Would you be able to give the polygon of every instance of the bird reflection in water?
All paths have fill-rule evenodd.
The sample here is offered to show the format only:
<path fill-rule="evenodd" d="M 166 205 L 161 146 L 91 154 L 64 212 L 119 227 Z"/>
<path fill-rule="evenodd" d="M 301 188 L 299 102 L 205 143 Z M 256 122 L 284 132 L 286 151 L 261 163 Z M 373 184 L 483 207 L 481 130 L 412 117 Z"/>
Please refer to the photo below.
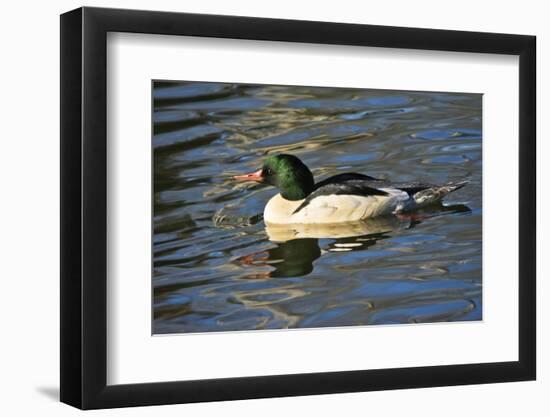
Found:
<path fill-rule="evenodd" d="M 270 271 L 263 272 L 256 274 L 254 278 L 298 277 L 310 274 L 314 268 L 314 263 L 323 253 L 330 252 L 364 251 L 376 245 L 379 241 L 390 238 L 392 234 L 400 230 L 410 229 L 432 217 L 448 213 L 468 213 L 472 211 L 465 205 L 457 204 L 455 205 L 437 205 L 417 212 L 374 218 L 358 222 L 335 224 L 308 224 L 274 225 L 266 224 L 265 231 L 270 241 L 274 243 L 275 247 L 257 252 L 238 258 L 237 262 L 242 265 L 270 267 Z M 321 249 L 318 239 L 331 239 L 327 249 Z"/>

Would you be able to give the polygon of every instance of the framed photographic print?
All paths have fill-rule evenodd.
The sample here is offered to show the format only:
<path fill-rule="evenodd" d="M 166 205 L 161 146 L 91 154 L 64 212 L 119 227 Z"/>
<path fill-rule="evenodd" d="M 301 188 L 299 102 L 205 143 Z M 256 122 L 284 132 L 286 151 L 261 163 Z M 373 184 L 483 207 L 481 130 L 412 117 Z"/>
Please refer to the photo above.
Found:
<path fill-rule="evenodd" d="M 85 409 L 531 380 L 536 376 L 535 233 L 535 38 L 530 36 L 145 11 L 83 8 L 61 15 L 61 401 Z"/>

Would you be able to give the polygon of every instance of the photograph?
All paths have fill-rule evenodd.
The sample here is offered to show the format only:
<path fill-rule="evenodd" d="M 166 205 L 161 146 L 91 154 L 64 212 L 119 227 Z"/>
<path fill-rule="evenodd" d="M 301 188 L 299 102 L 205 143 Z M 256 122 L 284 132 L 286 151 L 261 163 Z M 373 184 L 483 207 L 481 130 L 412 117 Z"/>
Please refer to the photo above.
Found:
<path fill-rule="evenodd" d="M 162 80 L 152 80 L 153 227 L 152 234 L 152 334 L 169 334 L 473 321 L 482 320 L 482 94 L 468 93 Z"/>
<path fill-rule="evenodd" d="M 11 152 L 12 173 L 58 161 L 57 191 L 8 180 L 13 187 L 37 201 L 22 206 L 35 221 L 46 200 L 34 191 L 51 195 L 53 214 L 60 230 L 37 235 L 60 240 L 55 262 L 58 285 L 45 285 L 32 307 L 46 300 L 54 306 L 13 322 L 36 339 L 26 324 L 41 319 L 39 340 L 53 340 L 38 362 L 43 380 L 17 366 L 10 373 L 34 384 L 38 408 L 57 400 L 78 410 L 127 408 L 148 413 L 157 405 L 171 414 L 208 407 L 215 413 L 233 403 L 238 415 L 265 413 L 265 403 L 284 405 L 267 410 L 273 415 L 324 410 L 328 416 L 347 408 L 351 397 L 371 412 L 387 412 L 390 403 L 401 415 L 417 408 L 424 417 L 440 415 L 449 403 L 460 416 L 471 411 L 471 401 L 456 402 L 457 390 L 467 391 L 486 414 L 514 409 L 513 399 L 523 395 L 534 411 L 542 402 L 537 342 L 546 337 L 538 321 L 538 218 L 540 154 L 537 150 L 540 36 L 546 30 L 541 13 L 529 19 L 529 7 L 516 8 L 495 21 L 492 10 L 424 14 L 416 5 L 400 17 L 369 6 L 369 11 L 339 6 L 330 11 L 293 4 L 292 14 L 222 9 L 228 2 L 206 10 L 153 10 L 78 6 L 63 11 L 54 41 L 59 48 L 56 65 L 49 66 L 57 82 L 36 84 L 59 89 L 60 105 L 37 115 L 59 130 L 59 146 L 47 146 L 41 134 L 37 143 L 52 152 Z M 16 395 L 11 408 L 19 409 L 33 397 Z M 43 170 L 32 168 L 27 184 L 35 184 Z M 12 247 L 29 259 L 28 245 L 15 243 Z M 425 398 L 433 387 L 441 394 L 435 403 Z M 38 264 L 37 277 L 43 278 L 44 260 Z M 21 297 L 10 310 L 21 313 Z M 10 262 L 18 272 L 26 262 Z M 56 97 L 46 90 L 35 97 Z M 28 36 L 36 44 L 44 37 Z"/>

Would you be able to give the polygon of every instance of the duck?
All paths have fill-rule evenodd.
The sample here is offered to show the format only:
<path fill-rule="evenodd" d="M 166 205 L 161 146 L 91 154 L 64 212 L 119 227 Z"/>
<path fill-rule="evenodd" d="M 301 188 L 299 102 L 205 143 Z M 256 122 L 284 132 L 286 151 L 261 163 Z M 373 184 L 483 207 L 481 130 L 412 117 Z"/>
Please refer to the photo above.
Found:
<path fill-rule="evenodd" d="M 310 169 L 296 156 L 284 153 L 268 156 L 259 170 L 247 174 L 234 176 L 233 179 L 239 181 L 253 181 L 277 187 L 280 192 L 271 198 L 265 206 L 263 216 L 265 223 L 274 225 L 305 224 L 335 224 L 362 221 L 366 219 L 412 211 L 441 201 L 446 195 L 465 186 L 469 181 L 450 182 L 440 185 L 418 182 L 393 182 L 354 172 L 337 174 L 316 183 Z"/>

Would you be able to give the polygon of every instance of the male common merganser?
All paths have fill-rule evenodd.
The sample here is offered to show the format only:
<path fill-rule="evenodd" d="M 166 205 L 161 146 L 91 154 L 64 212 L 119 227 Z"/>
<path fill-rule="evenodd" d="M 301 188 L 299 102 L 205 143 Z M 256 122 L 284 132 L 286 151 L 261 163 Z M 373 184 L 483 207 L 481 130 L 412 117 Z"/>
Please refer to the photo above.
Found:
<path fill-rule="evenodd" d="M 316 184 L 311 172 L 299 158 L 288 154 L 277 154 L 266 159 L 261 169 L 250 174 L 234 176 L 234 179 L 245 181 L 255 181 L 272 185 L 279 189 L 280 193 L 271 198 L 264 209 L 264 222 L 272 224 L 329 224 L 358 221 L 378 216 L 409 211 L 438 202 L 449 193 L 466 185 L 467 181 L 448 183 L 444 185 L 437 185 L 413 182 L 405 183 L 394 183 L 358 173 L 343 173 L 328 178 Z"/>

